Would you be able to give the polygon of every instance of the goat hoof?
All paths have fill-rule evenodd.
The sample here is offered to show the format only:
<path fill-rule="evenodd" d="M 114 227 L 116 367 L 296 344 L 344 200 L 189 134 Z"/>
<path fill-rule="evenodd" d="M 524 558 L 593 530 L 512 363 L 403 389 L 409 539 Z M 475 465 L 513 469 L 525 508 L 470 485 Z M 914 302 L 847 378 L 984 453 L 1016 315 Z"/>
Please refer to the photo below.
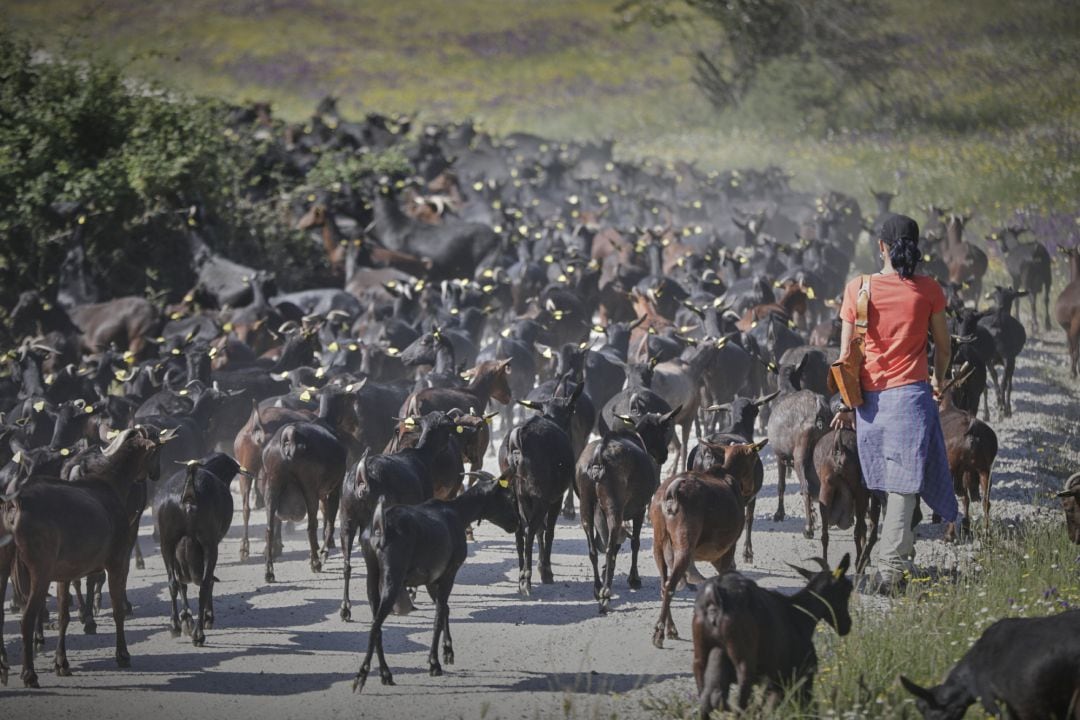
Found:
<path fill-rule="evenodd" d="M 679 639 L 679 635 L 676 629 L 672 626 L 667 629 L 666 637 L 669 639 L 673 639 L 675 640 Z"/>
<path fill-rule="evenodd" d="M 133 607 L 130 602 L 126 601 L 125 612 L 125 618 L 131 618 L 135 616 L 134 612 Z"/>
<path fill-rule="evenodd" d="M 9 669 L 6 665 L 0 668 L 0 685 L 7 686 L 8 684 L 9 673 Z"/>
<path fill-rule="evenodd" d="M 453 665 L 455 656 L 452 649 L 444 649 L 443 656 L 443 663 L 447 665 Z"/>
<path fill-rule="evenodd" d="M 193 647 L 205 647 L 205 633 L 199 632 L 194 635 L 193 640 Z"/>
<path fill-rule="evenodd" d="M 245 562 L 249 559 L 250 555 L 250 551 L 248 543 L 244 542 L 241 546 L 239 553 L 239 558 L 241 562 Z"/>
<path fill-rule="evenodd" d="M 205 629 L 212 629 L 214 624 L 214 615 L 208 612 L 203 616 L 203 625 Z"/>
<path fill-rule="evenodd" d="M 72 675 L 69 665 L 65 662 L 62 664 L 55 664 L 55 674 L 60 677 L 68 677 Z"/>
<path fill-rule="evenodd" d="M 752 552 L 746 551 L 743 555 L 743 559 L 746 564 L 753 564 L 753 559 L 754 557 Z"/>
<path fill-rule="evenodd" d="M 343 621 L 347 622 L 351 621 L 351 609 L 344 604 L 340 607 L 340 617 Z"/>
<path fill-rule="evenodd" d="M 96 623 L 91 621 L 84 624 L 84 635 L 95 635 L 96 633 L 97 627 Z"/>
<path fill-rule="evenodd" d="M 36 673 L 32 671 L 28 672 L 22 672 L 22 679 L 25 687 L 30 688 L 39 689 L 38 677 Z"/>
<path fill-rule="evenodd" d="M 311 570 L 316 573 L 320 573 L 322 569 L 322 562 L 316 559 L 311 561 L 310 564 Z"/>
<path fill-rule="evenodd" d="M 785 518 L 785 514 L 783 510 L 779 510 L 774 513 L 773 518 L 772 518 L 774 522 L 782 522 Z"/>
<path fill-rule="evenodd" d="M 652 640 L 653 646 L 661 650 L 663 647 L 663 629 L 657 628 L 654 632 Z"/>
<path fill-rule="evenodd" d="M 130 655 L 126 654 L 121 655 L 117 654 L 116 660 L 118 667 L 123 668 L 131 668 L 131 662 Z"/>
<path fill-rule="evenodd" d="M 429 673 L 431 677 L 438 677 L 443 675 L 442 667 L 438 664 L 432 664 L 430 667 Z"/>
<path fill-rule="evenodd" d="M 804 528 L 803 533 L 804 538 L 809 539 L 814 539 L 814 532 L 812 528 Z"/>
<path fill-rule="evenodd" d="M 354 680 L 353 686 L 352 688 L 354 693 L 361 692 L 366 682 L 367 676 L 367 672 L 361 671 Z"/>
<path fill-rule="evenodd" d="M 266 571 L 264 578 L 267 583 L 271 583 L 275 582 L 275 576 L 273 571 Z"/>
<path fill-rule="evenodd" d="M 143 570 L 145 569 L 145 561 L 142 559 L 136 559 L 136 569 Z"/>
<path fill-rule="evenodd" d="M 609 599 L 600 599 L 598 609 L 600 615 L 606 615 L 608 611 Z"/>
<path fill-rule="evenodd" d="M 546 570 L 541 569 L 540 576 L 541 574 L 541 584 L 554 584 L 554 579 L 553 572 L 550 570 L 544 571 Z"/>
<path fill-rule="evenodd" d="M 639 590 L 642 586 L 642 582 L 639 576 L 633 575 L 628 578 L 628 587 L 633 590 Z"/>
<path fill-rule="evenodd" d="M 383 685 L 394 686 L 395 684 L 389 671 L 385 672 L 387 673 L 381 675 L 381 682 Z"/>
<path fill-rule="evenodd" d="M 531 585 L 524 583 L 519 583 L 519 594 L 523 597 L 527 598 L 531 596 Z"/>

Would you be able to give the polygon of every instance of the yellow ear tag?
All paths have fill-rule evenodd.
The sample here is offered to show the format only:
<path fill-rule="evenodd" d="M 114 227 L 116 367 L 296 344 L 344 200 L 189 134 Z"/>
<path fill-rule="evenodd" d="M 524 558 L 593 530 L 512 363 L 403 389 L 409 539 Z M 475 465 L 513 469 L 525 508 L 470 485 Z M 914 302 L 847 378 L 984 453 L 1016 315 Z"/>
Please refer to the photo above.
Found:
<path fill-rule="evenodd" d="M 22 460 L 22 454 L 20 450 L 18 453 L 17 451 L 13 457 L 12 456 L 12 460 L 16 465 L 21 464 Z"/>
<path fill-rule="evenodd" d="M 483 270 L 482 275 L 485 278 L 490 278 L 494 276 L 494 271 L 490 268 L 486 268 L 488 269 Z"/>
<path fill-rule="evenodd" d="M 222 330 L 227 333 L 232 331 L 234 328 L 233 324 L 230 322 L 226 322 L 226 323 L 222 325 Z"/>
<path fill-rule="evenodd" d="M 186 389 L 183 389 L 178 392 L 178 395 L 183 396 L 187 396 L 190 392 Z"/>
<path fill-rule="evenodd" d="M 500 478 L 498 481 L 499 486 L 503 488 L 508 488 L 509 484 L 509 480 L 504 478 Z"/>
<path fill-rule="evenodd" d="M 350 393 L 354 391 L 355 385 L 354 384 L 350 384 L 345 387 L 345 391 L 346 393 Z"/>
<path fill-rule="evenodd" d="M 805 287 L 806 294 L 808 299 L 813 300 L 815 299 L 816 295 L 812 287 Z"/>
<path fill-rule="evenodd" d="M 179 348 L 174 348 L 171 350 L 171 354 L 175 356 L 180 356 L 181 352 Z"/>
<path fill-rule="evenodd" d="M 400 351 L 395 347 L 388 347 L 386 350 L 386 354 L 392 357 L 398 355 Z"/>
<path fill-rule="evenodd" d="M 340 348 L 339 344 L 335 341 L 331 342 L 328 346 L 328 350 L 332 352 L 337 352 Z"/>
<path fill-rule="evenodd" d="M 55 379 L 55 375 L 52 373 L 50 373 L 45 376 L 44 381 L 45 385 L 50 385 L 54 383 Z"/>
<path fill-rule="evenodd" d="M 305 389 L 299 396 L 302 401 L 307 402 L 311 400 L 311 393 Z"/>
<path fill-rule="evenodd" d="M 509 337 L 511 333 L 511 328 L 506 328 L 500 332 L 500 335 L 505 338 Z"/>
<path fill-rule="evenodd" d="M 838 580 L 843 577 L 844 571 L 843 573 L 843 568 L 839 567 L 833 572 L 833 577 Z"/>
<path fill-rule="evenodd" d="M 66 457 L 70 455 L 71 453 L 70 449 L 66 448 L 62 448 L 59 452 L 59 453 L 62 457 Z"/>
<path fill-rule="evenodd" d="M 927 254 L 923 256 L 923 261 L 926 262 L 930 262 L 931 260 L 931 256 Z"/>
<path fill-rule="evenodd" d="M 551 264 L 555 261 L 552 255 L 548 254 L 543 257 L 543 261 L 547 264 Z"/>
<path fill-rule="evenodd" d="M 354 351 L 352 352 L 358 351 L 359 347 L 356 343 L 351 343 L 347 346 L 349 351 Z"/>
<path fill-rule="evenodd" d="M 416 424 L 415 419 L 411 417 L 407 417 L 403 422 L 404 427 L 413 428 Z"/>
<path fill-rule="evenodd" d="M 322 378 L 325 374 L 325 368 L 323 367 L 319 367 L 315 372 L 315 377 L 318 378 Z"/>
<path fill-rule="evenodd" d="M 119 435 L 119 431 L 117 430 L 110 430 L 106 432 L 106 439 L 112 439 Z"/>
<path fill-rule="evenodd" d="M 464 431 L 464 427 L 460 425 L 456 425 L 456 432 L 461 435 Z"/>
<path fill-rule="evenodd" d="M 39 401 L 35 403 L 34 402 L 33 407 L 34 411 L 39 412 L 43 410 L 45 405 L 44 401 Z"/>
<path fill-rule="evenodd" d="M 84 410 L 86 414 L 92 414 L 94 411 L 94 407 L 90 405 L 86 405 L 88 406 L 85 406 Z"/>

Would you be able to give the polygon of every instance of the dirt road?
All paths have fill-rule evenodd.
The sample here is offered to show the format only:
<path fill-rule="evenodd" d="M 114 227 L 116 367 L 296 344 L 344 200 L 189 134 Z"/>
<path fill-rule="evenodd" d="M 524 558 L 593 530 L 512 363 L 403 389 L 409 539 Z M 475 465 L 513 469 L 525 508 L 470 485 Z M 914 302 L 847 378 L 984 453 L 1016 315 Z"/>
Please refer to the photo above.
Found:
<path fill-rule="evenodd" d="M 309 572 L 305 537 L 299 531 L 287 537 L 285 558 L 276 564 L 277 583 L 263 582 L 261 513 L 255 514 L 253 560 L 239 564 L 240 514 L 222 548 L 216 603 L 217 626 L 207 633 L 206 648 L 193 648 L 188 638 L 172 639 L 167 628 L 168 597 L 160 555 L 150 537 L 152 520 L 144 518 L 141 542 L 148 559 L 145 571 L 133 570 L 129 591 L 136 615 L 127 626 L 133 667 L 122 671 L 115 666 L 111 617 L 101 617 L 98 636 L 85 636 L 74 622 L 68 646 L 74 676 L 60 679 L 50 673 L 56 633 L 47 632 L 47 652 L 37 658 L 42 690 L 23 690 L 17 675 L 21 667 L 17 617 L 8 614 L 3 628 L 12 665 L 11 686 L 0 689 L 0 713 L 5 718 L 83 717 L 95 720 L 209 718 L 265 720 L 284 718 L 500 717 L 513 718 L 647 716 L 649 698 L 692 693 L 690 630 L 693 592 L 681 591 L 674 604 L 674 617 L 683 638 L 658 651 L 649 641 L 658 610 L 659 590 L 649 530 L 645 530 L 641 556 L 642 590 L 627 591 L 628 542 L 620 555 L 611 613 L 600 617 L 593 599 L 584 539 L 577 521 L 560 520 L 553 554 L 555 585 L 537 585 L 531 600 L 517 596 L 514 540 L 489 525 L 482 525 L 449 603 L 457 664 L 445 667 L 444 677 L 429 678 L 426 661 L 433 619 L 432 604 L 422 594 L 417 611 L 406 617 L 390 617 L 383 634 L 396 687 L 381 686 L 374 671 L 361 696 L 350 690 L 366 641 L 370 617 L 364 595 L 362 558 L 354 558 L 354 623 L 343 623 L 338 616 L 342 582 L 342 559 L 336 550 L 321 575 Z M 1061 474 L 1080 466 L 1077 435 L 1080 385 L 1067 379 L 1061 333 L 1026 347 L 1017 373 L 1014 417 L 1003 422 L 992 416 L 1002 447 L 993 481 L 993 516 L 1003 522 L 1057 511 L 1046 491 L 1060 486 Z M 742 568 L 764 585 L 789 590 L 800 584 L 786 564 L 821 553 L 819 541 L 802 538 L 802 511 L 797 488 L 789 484 L 786 522 L 771 522 L 776 503 L 775 462 L 766 452 L 766 483 L 758 503 L 755 530 L 756 564 Z M 941 528 L 923 525 L 918 546 L 922 561 L 949 564 L 959 551 L 940 542 Z M 852 547 L 850 533 L 833 532 L 831 549 L 834 560 Z M 863 599 L 864 609 L 879 601 Z"/>

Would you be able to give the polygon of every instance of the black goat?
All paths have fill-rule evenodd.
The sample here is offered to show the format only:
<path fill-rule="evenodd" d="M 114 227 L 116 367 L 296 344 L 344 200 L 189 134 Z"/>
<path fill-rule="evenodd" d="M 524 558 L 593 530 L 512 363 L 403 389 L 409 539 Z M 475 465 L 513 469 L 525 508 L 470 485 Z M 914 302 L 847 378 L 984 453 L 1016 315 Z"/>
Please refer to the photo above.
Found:
<path fill-rule="evenodd" d="M 527 597 L 531 592 L 533 538 L 540 536 L 539 570 L 544 584 L 554 583 L 551 567 L 551 552 L 555 528 L 564 494 L 573 482 L 575 462 L 568 432 L 575 403 L 583 385 L 579 385 L 569 397 L 551 398 L 542 405 L 542 415 L 531 417 L 505 435 L 499 451 L 500 471 L 513 485 L 519 520 L 516 537 L 519 566 L 519 591 Z"/>
<path fill-rule="evenodd" d="M 952 669 L 942 685 L 924 689 L 904 676 L 900 676 L 901 684 L 916 697 L 916 706 L 927 720 L 952 720 L 962 718 L 969 706 L 976 702 L 990 715 L 1026 720 L 1075 717 L 1080 707 L 1080 609 L 1045 617 L 1003 619 L 991 625 Z"/>
<path fill-rule="evenodd" d="M 694 673 L 700 699 L 701 719 L 706 720 L 715 708 L 727 710 L 730 684 L 738 682 L 738 707 L 746 709 L 754 685 L 763 679 L 767 684 L 767 694 L 774 703 L 786 689 L 796 685 L 804 706 L 810 700 L 817 667 L 817 658 L 812 636 L 819 621 L 824 620 L 843 637 L 850 631 L 852 622 L 848 607 L 853 584 L 846 576 L 851 557 L 845 554 L 835 571 L 819 558 L 821 570 L 816 572 L 794 567 L 809 583 L 792 597 L 761 588 L 753 581 L 737 572 L 728 572 L 709 579 L 698 592 L 693 616 Z"/>
<path fill-rule="evenodd" d="M 434 497 L 432 469 L 440 453 L 446 449 L 457 423 L 444 412 L 434 411 L 417 420 L 409 418 L 403 422 L 420 426 L 420 436 L 414 447 L 406 448 L 394 454 L 385 454 L 368 457 L 367 453 L 347 472 L 344 481 L 340 508 L 341 542 L 344 559 L 344 593 L 339 615 L 344 620 L 351 619 L 351 601 L 349 596 L 352 546 L 357 530 L 365 528 L 370 524 L 377 502 L 381 500 L 385 506 L 401 504 L 417 504 Z"/>
<path fill-rule="evenodd" d="M 184 632 L 191 636 L 194 646 L 202 646 L 205 641 L 204 628 L 211 628 L 214 622 L 213 601 L 214 575 L 218 557 L 218 545 L 230 528 L 233 515 L 233 501 L 229 486 L 232 477 L 240 471 L 240 466 L 234 459 L 222 453 L 215 453 L 199 461 L 190 461 L 186 470 L 173 474 L 159 491 L 155 512 L 155 519 L 163 561 L 167 572 L 172 609 L 170 629 L 174 638 L 180 635 L 182 622 Z M 194 584 L 200 588 L 197 620 L 193 622 L 188 605 L 187 584 Z M 184 608 L 182 616 L 178 614 L 177 593 L 183 598 Z"/>
<path fill-rule="evenodd" d="M 1011 313 L 1012 303 L 1016 298 L 1027 295 L 1027 291 L 1018 291 L 1014 289 L 997 286 L 991 295 L 996 307 L 986 313 L 979 323 L 990 331 L 993 338 L 995 351 L 991 361 L 1004 367 L 997 400 L 1000 413 L 1007 417 L 1012 415 L 1011 395 L 1012 391 L 1012 380 L 1017 357 L 1025 345 L 1027 337 L 1024 327 Z"/>
<path fill-rule="evenodd" d="M 438 656 L 439 640 L 443 635 L 443 663 L 454 664 L 454 652 L 448 623 L 449 611 L 448 601 L 457 573 L 467 556 L 465 526 L 485 518 L 509 533 L 517 528 L 517 518 L 507 481 L 501 476 L 497 481 L 488 475 L 452 501 L 430 500 L 416 506 L 402 505 L 387 508 L 383 498 L 377 503 L 370 527 L 361 537 L 367 574 L 367 592 L 373 619 L 366 653 L 353 685 L 354 693 L 362 690 L 369 673 L 373 651 L 378 653 L 380 679 L 384 685 L 393 685 L 393 679 L 385 660 L 382 644 L 382 626 L 397 599 L 406 586 L 425 586 L 436 605 L 433 641 L 429 657 L 430 674 L 434 677 L 443 674 Z"/>

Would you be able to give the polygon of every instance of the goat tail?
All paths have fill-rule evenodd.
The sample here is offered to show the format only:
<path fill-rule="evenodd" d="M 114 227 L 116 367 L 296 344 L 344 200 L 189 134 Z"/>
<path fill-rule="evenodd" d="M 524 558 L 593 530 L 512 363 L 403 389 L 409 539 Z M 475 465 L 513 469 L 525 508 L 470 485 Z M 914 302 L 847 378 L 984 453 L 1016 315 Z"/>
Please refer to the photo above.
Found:
<path fill-rule="evenodd" d="M 664 495 L 662 503 L 662 508 L 665 514 L 669 516 L 674 516 L 679 513 L 680 505 L 677 495 L 683 478 L 680 476 L 675 479 L 667 489 Z"/>
<path fill-rule="evenodd" d="M 205 558 L 200 544 L 190 537 L 184 536 L 176 545 L 174 553 L 178 567 L 185 569 L 190 581 L 196 584 L 201 584 L 205 568 Z"/>
<path fill-rule="evenodd" d="M 304 447 L 297 436 L 295 425 L 289 425 L 282 430 L 281 441 L 281 453 L 283 458 L 290 461 L 294 460 L 298 453 L 302 452 Z"/>
<path fill-rule="evenodd" d="M 372 546 L 376 549 L 381 549 L 385 546 L 386 540 L 385 496 L 380 494 L 372 517 L 370 537 Z"/>
<path fill-rule="evenodd" d="M 586 470 L 586 474 L 593 482 L 598 484 L 603 480 L 605 472 L 605 465 L 603 461 L 603 454 L 605 442 L 601 441 L 594 447 L 593 452 L 588 462 Z"/>

